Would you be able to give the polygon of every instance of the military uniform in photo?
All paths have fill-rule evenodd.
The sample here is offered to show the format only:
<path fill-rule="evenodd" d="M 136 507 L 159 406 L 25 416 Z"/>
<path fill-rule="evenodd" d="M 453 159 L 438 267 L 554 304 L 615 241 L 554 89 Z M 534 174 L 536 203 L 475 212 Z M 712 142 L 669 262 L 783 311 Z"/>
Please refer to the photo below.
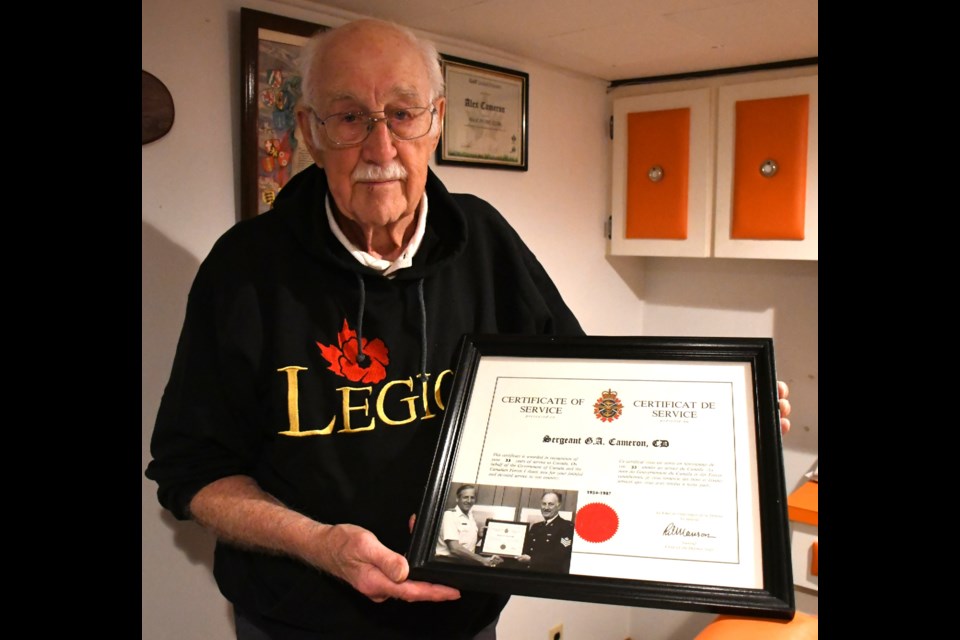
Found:
<path fill-rule="evenodd" d="M 571 559 L 574 527 L 572 522 L 558 516 L 548 523 L 543 521 L 532 524 L 528 532 L 525 553 L 531 557 L 529 568 L 533 570 L 564 573 L 568 573 Z"/>

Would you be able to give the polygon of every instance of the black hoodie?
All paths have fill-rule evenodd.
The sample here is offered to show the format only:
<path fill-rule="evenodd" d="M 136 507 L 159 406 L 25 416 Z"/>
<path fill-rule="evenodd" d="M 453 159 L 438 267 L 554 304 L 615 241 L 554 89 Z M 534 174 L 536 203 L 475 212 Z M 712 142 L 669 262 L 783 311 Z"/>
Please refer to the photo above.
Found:
<path fill-rule="evenodd" d="M 472 195 L 450 194 L 431 170 L 426 183 L 429 207 L 425 234 L 412 266 L 386 278 L 355 260 L 330 231 L 324 211 L 327 183 L 324 171 L 313 166 L 297 175 L 280 193 L 271 211 L 232 226 L 216 243 L 200 267 L 188 297 L 186 317 L 153 434 L 147 477 L 157 482 L 159 502 L 179 519 L 188 519 L 187 506 L 199 488 L 227 475 L 249 475 L 286 505 L 323 523 L 352 523 L 373 531 L 382 543 L 401 554 L 409 550 L 408 518 L 420 506 L 451 385 L 460 339 L 466 333 L 581 335 L 582 329 L 542 266 L 505 219 L 488 203 Z M 256 553 L 218 542 L 213 570 L 222 594 L 242 610 L 341 638 L 469 638 L 491 621 L 506 603 L 506 597 L 465 592 L 460 600 L 442 603 L 372 602 L 352 588 L 293 559 Z"/>

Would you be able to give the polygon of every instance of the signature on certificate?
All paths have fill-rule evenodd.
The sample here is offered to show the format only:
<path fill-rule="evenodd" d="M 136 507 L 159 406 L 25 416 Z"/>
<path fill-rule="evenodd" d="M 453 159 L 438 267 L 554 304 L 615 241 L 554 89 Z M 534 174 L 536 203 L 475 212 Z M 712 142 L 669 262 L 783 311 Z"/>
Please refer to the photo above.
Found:
<path fill-rule="evenodd" d="M 671 522 L 665 528 L 662 534 L 664 536 L 677 536 L 690 537 L 713 538 L 715 537 L 712 533 L 691 530 L 677 526 Z"/>

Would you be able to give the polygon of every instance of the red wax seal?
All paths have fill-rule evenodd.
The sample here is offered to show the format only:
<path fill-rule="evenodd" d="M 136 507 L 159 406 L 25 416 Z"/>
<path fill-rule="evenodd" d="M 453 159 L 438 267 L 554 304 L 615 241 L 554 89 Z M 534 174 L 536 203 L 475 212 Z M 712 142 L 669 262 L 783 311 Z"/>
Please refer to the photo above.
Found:
<path fill-rule="evenodd" d="M 608 541 L 617 531 L 619 524 L 619 519 L 615 510 L 606 504 L 602 503 L 591 503 L 584 506 L 576 512 L 575 528 L 578 535 L 586 541 L 596 543 Z"/>

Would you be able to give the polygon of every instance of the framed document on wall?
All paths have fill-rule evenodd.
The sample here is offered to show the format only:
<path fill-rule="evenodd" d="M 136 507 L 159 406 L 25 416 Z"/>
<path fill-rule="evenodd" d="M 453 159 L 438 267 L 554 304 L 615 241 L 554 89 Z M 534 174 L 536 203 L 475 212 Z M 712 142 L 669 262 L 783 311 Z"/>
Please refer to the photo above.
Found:
<path fill-rule="evenodd" d="M 441 139 L 436 152 L 437 163 L 492 168 L 527 170 L 529 74 L 523 72 L 446 55 L 441 55 L 447 102 Z"/>
<path fill-rule="evenodd" d="M 795 609 L 773 343 L 771 338 L 557 337 L 465 335 L 433 467 L 417 519 L 409 555 L 412 577 L 464 588 L 570 600 L 789 619 Z M 563 573 L 536 570 L 536 557 L 529 563 L 506 562 L 493 567 L 439 562 L 434 556 L 442 513 L 452 487 L 462 483 L 520 487 L 558 487 L 558 495 L 577 493 L 574 511 L 552 549 L 544 542 L 539 547 L 525 544 L 524 560 L 537 553 L 566 554 Z M 498 522 L 495 545 L 515 557 L 526 523 Z"/>

